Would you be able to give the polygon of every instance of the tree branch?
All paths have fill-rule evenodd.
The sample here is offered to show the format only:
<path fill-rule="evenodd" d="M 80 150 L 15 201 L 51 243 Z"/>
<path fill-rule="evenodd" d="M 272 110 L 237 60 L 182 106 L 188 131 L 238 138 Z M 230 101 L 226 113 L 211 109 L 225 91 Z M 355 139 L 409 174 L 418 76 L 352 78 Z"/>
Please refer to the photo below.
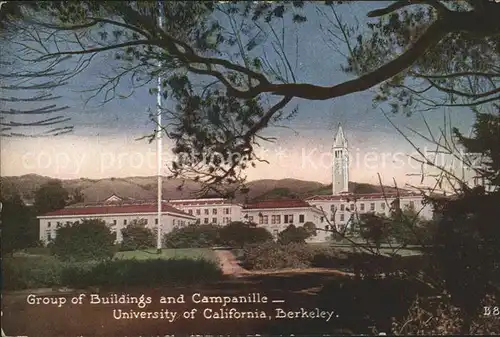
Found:
<path fill-rule="evenodd" d="M 144 45 L 154 45 L 159 46 L 159 40 L 138 40 L 136 41 L 132 41 L 108 46 L 99 48 L 93 48 L 84 50 L 74 51 L 63 51 L 49 54 L 42 56 L 34 61 L 41 61 L 60 56 L 69 55 L 73 55 L 92 54 L 110 50 L 133 46 Z"/>
<path fill-rule="evenodd" d="M 379 17 L 391 13 L 400 9 L 411 5 L 415 5 L 426 4 L 433 7 L 439 14 L 444 14 L 450 11 L 446 7 L 438 1 L 432 0 L 404 0 L 400 1 L 397 1 L 385 8 L 381 9 L 373 10 L 366 15 L 369 17 Z"/>

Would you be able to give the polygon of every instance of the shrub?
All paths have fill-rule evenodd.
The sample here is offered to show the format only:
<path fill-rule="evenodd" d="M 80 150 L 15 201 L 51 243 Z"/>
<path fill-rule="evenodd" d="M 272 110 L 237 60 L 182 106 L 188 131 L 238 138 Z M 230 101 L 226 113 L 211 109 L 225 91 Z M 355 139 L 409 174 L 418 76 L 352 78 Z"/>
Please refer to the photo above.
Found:
<path fill-rule="evenodd" d="M 311 261 L 311 266 L 319 268 L 347 268 L 349 265 L 347 260 L 348 256 L 347 254 L 331 247 L 323 247 L 319 248 L 313 248 L 313 257 Z"/>
<path fill-rule="evenodd" d="M 243 264 L 245 268 L 250 269 L 262 270 L 269 269 L 294 268 L 306 268 L 310 266 L 314 255 L 314 251 L 308 245 L 293 243 L 285 245 L 273 242 L 268 242 L 257 246 L 255 245 L 245 247 L 243 258 Z"/>
<path fill-rule="evenodd" d="M 312 233 L 311 229 L 303 227 L 296 227 L 295 225 L 291 224 L 283 231 L 278 234 L 278 239 L 279 243 L 283 244 L 294 243 L 305 243 L 305 240 L 310 237 Z"/>
<path fill-rule="evenodd" d="M 154 232 L 150 229 L 146 227 L 146 221 L 143 219 L 138 219 L 130 222 L 128 226 L 121 230 L 123 240 L 121 244 L 120 250 L 125 251 L 131 251 L 135 250 L 146 249 L 154 247 L 155 239 Z"/>
<path fill-rule="evenodd" d="M 448 297 L 434 299 L 428 298 L 417 298 L 408 311 L 408 315 L 400 319 L 393 319 L 392 330 L 392 335 L 460 335 L 458 334 L 483 335 L 497 334 L 500 330 L 500 320 L 496 317 L 484 315 L 483 308 L 471 318 L 470 327 L 464 331 L 464 327 L 463 314 L 458 307 L 452 304 Z M 483 306 L 494 307 L 497 303 L 492 295 L 487 295 L 483 300 Z"/>
<path fill-rule="evenodd" d="M 65 261 L 72 260 L 78 261 L 87 260 L 100 260 L 112 258 L 115 252 L 114 242 L 115 236 L 106 225 L 104 221 L 97 219 L 88 219 L 81 222 L 77 222 L 72 225 L 67 225 L 58 229 L 56 237 L 51 248 L 51 252 L 60 259 Z"/>
<path fill-rule="evenodd" d="M 15 290 L 59 286 L 61 283 L 61 276 L 64 265 L 59 261 L 53 257 L 47 256 L 28 257 L 2 257 L 2 288 L 4 289 Z"/>
<path fill-rule="evenodd" d="M 64 286 L 74 288 L 83 288 L 91 286 L 138 286 L 190 284 L 217 281 L 222 279 L 222 273 L 217 263 L 203 259 L 194 260 L 187 258 L 180 259 L 120 260 L 73 262 L 66 262 L 60 261 L 53 257 L 15 257 L 15 258 L 2 258 L 2 289 L 15 290 Z"/>
<path fill-rule="evenodd" d="M 77 268 L 67 269 L 64 278 L 64 282 L 78 288 L 93 286 L 152 286 L 150 285 L 180 284 L 184 285 L 189 284 L 216 281 L 222 279 L 222 273 L 218 266 L 215 262 L 202 259 L 195 260 L 187 258 L 181 259 L 119 260 L 105 261 L 93 266 L 90 270 L 83 268 Z"/>
<path fill-rule="evenodd" d="M 211 224 L 203 225 L 195 224 L 191 224 L 184 227 L 175 227 L 171 232 L 164 234 L 164 246 L 168 248 L 205 248 L 215 246 L 219 244 L 219 228 L 221 227 Z"/>
<path fill-rule="evenodd" d="M 226 246 L 243 248 L 245 244 L 255 244 L 273 240 L 273 236 L 266 228 L 260 227 L 256 227 L 256 225 L 242 222 L 233 222 L 227 225 L 228 226 L 221 227 L 219 231 L 221 244 Z"/>

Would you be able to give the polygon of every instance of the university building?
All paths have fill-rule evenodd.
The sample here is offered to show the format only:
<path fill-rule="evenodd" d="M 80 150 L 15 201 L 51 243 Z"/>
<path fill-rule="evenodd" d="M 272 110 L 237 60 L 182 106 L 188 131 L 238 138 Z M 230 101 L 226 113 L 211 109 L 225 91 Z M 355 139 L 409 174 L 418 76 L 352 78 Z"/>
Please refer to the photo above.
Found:
<path fill-rule="evenodd" d="M 422 193 L 418 193 L 405 191 L 385 193 L 354 194 L 349 192 L 348 188 L 349 176 L 349 145 L 340 124 L 334 140 L 332 151 L 333 162 L 332 169 L 332 195 L 318 195 L 307 198 L 306 201 L 310 204 L 322 210 L 326 217 L 328 223 L 340 230 L 351 224 L 357 214 L 370 213 L 389 215 L 391 211 L 397 208 L 403 209 L 407 208 L 411 208 L 418 212 L 420 216 L 427 219 L 431 219 L 433 215 L 433 211 L 431 205 L 424 205 Z"/>
<path fill-rule="evenodd" d="M 290 200 L 267 200 L 254 203 L 242 204 L 223 198 L 181 199 L 163 201 L 160 223 L 162 233 L 169 233 L 174 227 L 192 224 L 210 224 L 225 225 L 234 221 L 251 222 L 268 229 L 275 237 L 289 225 L 301 226 L 311 221 L 318 229 L 324 229 L 328 226 L 335 226 L 340 230 L 350 226 L 355 218 L 355 214 L 372 213 L 389 215 L 394 208 L 414 208 L 422 218 L 432 219 L 433 214 L 431 206 L 423 204 L 423 196 L 418 193 L 408 192 L 390 193 L 354 194 L 348 191 L 349 175 L 349 150 L 348 143 L 340 124 L 332 148 L 333 161 L 332 170 L 332 194 L 311 196 L 305 200 L 294 199 Z M 46 243 L 55 238 L 57 227 L 85 219 L 96 218 L 104 220 L 116 234 L 116 242 L 122 242 L 121 229 L 134 220 L 144 219 L 149 228 L 154 229 L 158 227 L 157 201 L 141 201 L 124 199 L 114 194 L 101 203 L 70 206 L 38 217 L 40 222 L 40 240 Z M 308 240 L 314 242 L 323 242 L 328 240 L 329 232 L 318 230 L 316 235 Z"/>

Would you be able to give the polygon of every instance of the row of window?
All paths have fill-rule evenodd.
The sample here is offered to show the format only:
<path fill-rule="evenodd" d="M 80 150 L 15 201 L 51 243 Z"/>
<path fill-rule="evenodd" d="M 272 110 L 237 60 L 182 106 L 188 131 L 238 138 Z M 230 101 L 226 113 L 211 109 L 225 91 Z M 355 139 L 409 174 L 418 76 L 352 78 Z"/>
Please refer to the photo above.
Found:
<path fill-rule="evenodd" d="M 213 217 L 210 223 L 210 218 L 204 218 L 203 221 L 204 224 L 209 224 L 209 223 L 213 224 L 217 224 L 217 218 Z M 225 217 L 222 219 L 224 224 L 227 224 L 231 222 L 231 217 Z"/>
<path fill-rule="evenodd" d="M 56 224 L 57 228 L 61 227 L 63 224 L 63 222 L 58 222 L 60 221 L 56 222 Z M 67 221 L 66 220 L 66 225 L 69 225 L 73 222 Z M 51 226 L 51 222 L 48 222 L 48 223 L 47 227 L 50 228 Z"/>
<path fill-rule="evenodd" d="M 179 220 L 173 219 L 173 225 L 178 224 L 185 225 L 186 221 L 184 220 Z M 115 218 L 112 222 L 112 225 L 115 226 L 117 225 L 117 221 Z M 123 225 L 126 226 L 127 226 L 127 219 L 124 219 L 123 221 Z M 63 223 L 61 222 L 56 223 L 58 229 Z M 47 228 L 51 228 L 51 222 L 48 222 L 47 224 Z M 148 225 L 148 219 L 141 219 L 144 220 L 145 224 Z M 159 224 L 158 223 L 158 218 L 155 218 L 155 225 Z M 73 222 L 67 220 L 66 224 L 69 225 Z"/>
<path fill-rule="evenodd" d="M 222 211 L 223 211 L 222 214 L 227 215 L 231 214 L 231 208 L 223 208 Z M 204 215 L 210 215 L 210 209 L 206 208 L 203 210 Z M 217 208 L 213 208 L 211 214 L 213 215 L 217 215 Z M 187 211 L 190 215 L 194 215 L 194 213 L 193 209 L 188 209 Z M 201 215 L 201 209 L 196 209 L 195 211 L 196 215 Z"/>
<path fill-rule="evenodd" d="M 281 215 L 271 215 L 271 224 L 275 224 L 288 223 L 292 224 L 294 221 L 294 215 L 292 214 L 290 215 L 284 215 L 283 218 L 283 223 L 281 220 Z M 259 216 L 259 224 L 269 224 L 269 216 L 267 215 L 261 215 L 263 216 Z M 303 223 L 305 222 L 305 218 L 304 214 L 300 214 L 299 217 L 299 223 Z M 248 220 L 253 223 L 253 216 L 249 216 Z"/>
<path fill-rule="evenodd" d="M 340 211 L 344 211 L 347 210 L 354 211 L 355 209 L 355 205 L 356 204 L 352 203 L 349 205 L 340 204 Z M 359 206 L 360 211 L 365 211 L 365 203 L 360 203 Z M 370 211 L 375 211 L 375 209 L 376 203 L 370 203 Z M 386 208 L 386 204 L 387 203 L 384 202 L 380 203 L 380 208 L 383 210 L 387 209 Z M 411 201 L 410 200 L 409 205 L 410 208 L 415 208 L 414 201 Z M 331 205 L 331 211 L 333 212 L 337 209 L 336 205 Z"/>
<path fill-rule="evenodd" d="M 173 226 L 177 226 L 176 225 L 180 226 L 184 226 L 186 225 L 186 221 L 184 220 L 180 220 L 179 218 L 176 222 L 176 219 L 171 220 L 173 221 Z M 157 222 L 157 219 L 156 220 Z"/>

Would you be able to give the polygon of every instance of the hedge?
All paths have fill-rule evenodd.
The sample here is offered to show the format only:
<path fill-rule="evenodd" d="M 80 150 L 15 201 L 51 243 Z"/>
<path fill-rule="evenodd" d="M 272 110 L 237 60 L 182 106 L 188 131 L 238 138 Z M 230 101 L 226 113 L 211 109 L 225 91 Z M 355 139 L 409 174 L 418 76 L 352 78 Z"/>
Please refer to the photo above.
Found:
<path fill-rule="evenodd" d="M 84 288 L 91 286 L 141 286 L 187 284 L 194 284 L 222 280 L 222 273 L 217 263 L 202 259 L 195 260 L 186 258 L 180 259 L 121 260 L 116 260 L 97 262 L 63 262 L 51 257 L 15 257 L 2 259 L 2 288 L 8 290 L 17 290 L 37 288 L 56 287 Z"/>

